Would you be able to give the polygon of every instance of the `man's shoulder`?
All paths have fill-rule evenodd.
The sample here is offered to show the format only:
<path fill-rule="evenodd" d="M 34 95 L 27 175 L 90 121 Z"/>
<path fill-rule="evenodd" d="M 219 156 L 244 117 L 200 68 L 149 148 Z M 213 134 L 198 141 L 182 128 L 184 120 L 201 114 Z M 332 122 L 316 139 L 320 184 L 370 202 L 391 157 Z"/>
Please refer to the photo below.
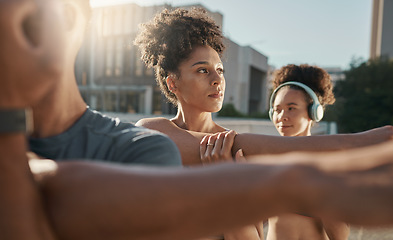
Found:
<path fill-rule="evenodd" d="M 134 123 L 122 121 L 118 118 L 98 112 L 93 110 L 90 114 L 90 118 L 88 122 L 86 122 L 86 127 L 90 129 L 97 134 L 104 135 L 107 137 L 123 137 L 130 138 L 130 136 L 138 137 L 139 138 L 143 136 L 154 135 L 162 135 L 160 132 L 140 126 L 136 126 Z"/>

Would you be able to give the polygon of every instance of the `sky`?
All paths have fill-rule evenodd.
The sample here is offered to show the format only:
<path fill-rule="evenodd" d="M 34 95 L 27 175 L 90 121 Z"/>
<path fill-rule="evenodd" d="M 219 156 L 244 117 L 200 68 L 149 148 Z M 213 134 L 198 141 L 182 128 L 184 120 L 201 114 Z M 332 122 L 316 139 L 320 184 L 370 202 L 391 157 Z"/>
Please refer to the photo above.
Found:
<path fill-rule="evenodd" d="M 135 3 L 141 6 L 168 4 L 175 6 L 194 4 L 201 4 L 211 12 L 220 12 L 223 16 L 223 34 L 241 46 L 250 46 L 268 57 L 268 63 L 276 68 L 289 64 L 300 64 L 304 63 L 316 65 L 323 67 L 340 67 L 347 70 L 352 60 L 357 59 L 368 60 L 370 40 L 372 4 L 372 0 L 248 0 L 90 0 L 93 7 L 111 4 L 130 3 Z"/>

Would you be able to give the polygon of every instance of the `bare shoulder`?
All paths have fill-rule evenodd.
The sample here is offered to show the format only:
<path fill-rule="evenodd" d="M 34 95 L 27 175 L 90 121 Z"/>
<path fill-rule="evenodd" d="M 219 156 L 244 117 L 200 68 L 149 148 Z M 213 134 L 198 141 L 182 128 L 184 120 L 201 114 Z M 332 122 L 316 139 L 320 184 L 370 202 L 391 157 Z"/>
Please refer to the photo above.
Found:
<path fill-rule="evenodd" d="M 145 118 L 141 119 L 134 125 L 139 126 L 140 126 L 151 129 L 160 131 L 161 132 L 165 132 L 169 129 L 173 128 L 177 128 L 177 126 L 172 122 L 168 119 L 163 117 L 156 117 L 154 118 Z"/>

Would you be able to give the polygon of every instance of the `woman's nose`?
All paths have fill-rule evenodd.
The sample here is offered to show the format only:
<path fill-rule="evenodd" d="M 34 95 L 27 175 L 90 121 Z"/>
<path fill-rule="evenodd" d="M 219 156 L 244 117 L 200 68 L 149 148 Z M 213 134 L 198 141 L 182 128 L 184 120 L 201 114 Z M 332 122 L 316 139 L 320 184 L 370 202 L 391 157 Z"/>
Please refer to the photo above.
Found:
<path fill-rule="evenodd" d="M 286 120 L 288 120 L 288 118 L 287 114 L 285 110 L 281 110 L 278 114 L 277 119 L 281 121 Z"/>
<path fill-rule="evenodd" d="M 224 76 L 223 75 L 216 72 L 215 72 L 212 77 L 213 78 L 211 84 L 214 85 L 221 85 L 224 80 Z"/>

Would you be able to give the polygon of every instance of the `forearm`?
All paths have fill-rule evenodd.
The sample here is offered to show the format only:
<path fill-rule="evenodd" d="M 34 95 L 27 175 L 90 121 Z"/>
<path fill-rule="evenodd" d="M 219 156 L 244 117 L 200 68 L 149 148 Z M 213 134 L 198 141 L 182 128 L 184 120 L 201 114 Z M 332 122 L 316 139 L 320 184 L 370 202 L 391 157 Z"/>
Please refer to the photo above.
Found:
<path fill-rule="evenodd" d="M 38 194 L 38 189 L 32 178 L 27 162 L 26 155 L 26 149 L 25 136 L 22 134 L 0 134 L 0 190 L 1 194 L 0 203 L 0 239 L 4 240 L 8 239 L 13 240 L 21 239 L 42 240 L 53 240 L 54 238 L 50 229 L 44 213 L 40 196 Z"/>
<path fill-rule="evenodd" d="M 179 133 L 169 135 L 172 140 L 174 141 L 178 148 L 181 154 L 182 160 L 184 166 L 197 166 L 202 164 L 200 154 L 199 146 L 202 139 L 206 134 L 203 133 L 193 132 L 184 131 L 180 132 L 179 130 Z"/>
<path fill-rule="evenodd" d="M 324 219 L 331 219 L 354 224 L 367 225 L 390 224 L 393 219 L 391 203 L 393 196 L 393 141 L 360 149 L 327 153 L 290 153 L 283 155 L 267 155 L 260 157 L 247 158 L 251 161 L 262 162 L 273 165 L 278 164 L 289 165 L 291 164 L 309 166 L 312 171 L 306 172 L 302 178 L 309 180 L 304 180 L 305 186 L 300 185 L 298 189 L 302 191 L 293 194 L 302 195 L 308 199 L 314 199 L 318 206 L 312 205 L 316 203 L 309 202 L 309 208 L 305 208 L 304 212 L 314 216 L 318 216 Z"/>
<path fill-rule="evenodd" d="M 235 139 L 232 151 L 234 154 L 238 149 L 242 148 L 245 154 L 245 155 L 272 154 L 282 153 L 294 151 L 330 151 L 339 150 L 362 147 L 381 143 L 386 141 L 392 139 L 392 133 L 393 131 L 391 126 L 387 126 L 385 127 L 379 128 L 364 132 L 353 134 L 344 134 L 312 136 L 292 137 L 271 136 L 265 135 L 245 133 L 243 134 L 238 134 Z"/>
<path fill-rule="evenodd" d="M 393 210 L 391 206 L 393 199 L 393 188 L 391 172 L 392 163 L 386 162 L 391 168 L 382 167 L 372 171 L 363 171 L 367 169 L 373 169 L 372 165 L 361 165 L 349 170 L 341 169 L 337 170 L 321 165 L 309 163 L 312 159 L 322 157 L 311 154 L 286 154 L 287 160 L 292 158 L 298 160 L 296 164 L 289 161 L 280 165 L 274 164 L 281 155 L 264 156 L 251 160 L 255 161 L 268 159 L 271 164 L 230 163 L 186 169 L 176 168 L 128 168 L 113 165 L 69 162 L 59 164 L 58 170 L 48 175 L 40 182 L 45 196 L 51 218 L 57 232 L 64 239 L 123 239 L 189 239 L 216 235 L 242 226 L 249 225 L 272 216 L 286 212 L 302 212 L 325 219 L 350 223 L 372 225 L 393 223 Z M 377 151 L 357 160 L 377 161 L 374 167 L 385 166 L 377 159 L 381 151 Z M 327 156 L 338 161 L 345 161 L 345 155 L 341 152 Z M 390 155 L 388 151 L 382 154 L 383 158 Z"/>
<path fill-rule="evenodd" d="M 293 188 L 299 187 L 292 178 L 294 169 L 290 167 L 272 167 L 248 164 L 238 165 L 232 164 L 216 166 L 207 168 L 177 169 L 126 168 L 109 165 L 100 165 L 85 163 L 61 163 L 57 174 L 48 176 L 42 184 L 51 214 L 51 219 L 59 235 L 64 239 L 106 239 L 110 237 L 116 239 L 126 238 L 131 239 L 191 239 L 199 237 L 213 236 L 241 226 L 252 224 L 275 214 L 296 209 L 302 199 L 293 199 Z M 303 202 L 299 205 L 305 206 L 308 204 Z M 238 209 L 238 205 L 246 207 Z"/>

